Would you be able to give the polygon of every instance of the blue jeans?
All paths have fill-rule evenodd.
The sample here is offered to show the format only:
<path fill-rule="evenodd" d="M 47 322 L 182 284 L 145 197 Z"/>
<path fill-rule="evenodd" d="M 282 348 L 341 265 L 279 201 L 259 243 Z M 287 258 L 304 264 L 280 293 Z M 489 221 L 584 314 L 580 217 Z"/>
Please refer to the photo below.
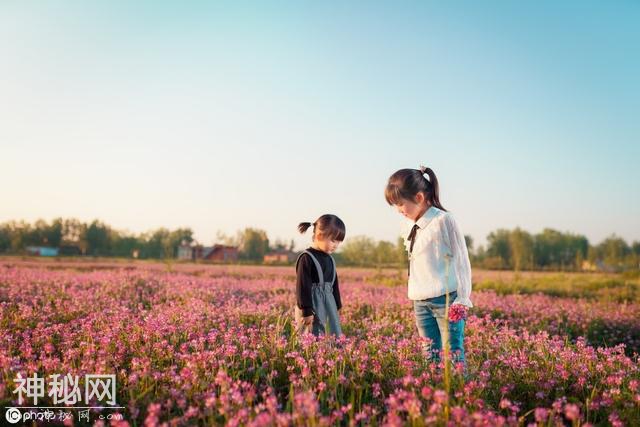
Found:
<path fill-rule="evenodd" d="M 315 313 L 312 328 L 312 333 L 317 336 L 328 332 L 337 336 L 342 335 L 341 326 L 336 304 L 333 293 L 333 284 L 326 281 L 323 285 L 319 284 L 314 284 L 312 290 L 312 300 L 313 308 Z M 329 331 L 326 330 L 326 325 L 328 325 Z"/>
<path fill-rule="evenodd" d="M 464 341 L 464 329 L 465 323 L 464 319 L 456 322 L 449 322 L 445 313 L 446 295 L 440 296 L 423 300 L 417 300 L 413 301 L 418 332 L 421 337 L 431 339 L 432 343 L 425 343 L 424 349 L 427 357 L 436 362 L 440 360 L 440 353 L 443 347 L 442 339 L 448 326 L 449 339 L 452 361 L 465 364 Z M 455 291 L 449 294 L 449 306 L 453 301 L 457 295 Z"/>

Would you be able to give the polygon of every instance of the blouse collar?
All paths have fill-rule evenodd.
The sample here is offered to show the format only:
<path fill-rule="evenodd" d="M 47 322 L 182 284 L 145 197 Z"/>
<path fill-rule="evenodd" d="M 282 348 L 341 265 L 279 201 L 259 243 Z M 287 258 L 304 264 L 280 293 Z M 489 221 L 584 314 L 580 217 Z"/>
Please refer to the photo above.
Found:
<path fill-rule="evenodd" d="M 435 216 L 436 217 L 441 210 L 436 207 L 432 205 L 427 210 L 415 223 L 416 224 L 417 224 L 420 229 L 424 229 L 432 220 Z"/>

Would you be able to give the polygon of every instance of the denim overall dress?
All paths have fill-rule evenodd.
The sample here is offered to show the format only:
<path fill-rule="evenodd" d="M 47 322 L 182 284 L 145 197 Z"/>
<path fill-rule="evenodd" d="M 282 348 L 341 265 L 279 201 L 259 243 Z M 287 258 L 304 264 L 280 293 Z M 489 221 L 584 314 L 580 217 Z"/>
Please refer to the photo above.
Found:
<path fill-rule="evenodd" d="M 296 266 L 303 254 L 307 254 L 311 259 L 316 267 L 318 275 L 319 283 L 312 283 L 312 306 L 314 314 L 313 322 L 311 328 L 311 332 L 315 335 L 330 333 L 339 336 L 342 332 L 337 307 L 333 293 L 333 287 L 336 277 L 336 267 L 334 258 L 330 256 L 333 266 L 333 277 L 330 282 L 326 281 L 320 264 L 312 253 L 306 250 L 301 253 L 296 262 Z M 296 323 L 302 325 L 302 311 L 295 305 Z M 306 329 L 303 326 L 302 330 Z"/>

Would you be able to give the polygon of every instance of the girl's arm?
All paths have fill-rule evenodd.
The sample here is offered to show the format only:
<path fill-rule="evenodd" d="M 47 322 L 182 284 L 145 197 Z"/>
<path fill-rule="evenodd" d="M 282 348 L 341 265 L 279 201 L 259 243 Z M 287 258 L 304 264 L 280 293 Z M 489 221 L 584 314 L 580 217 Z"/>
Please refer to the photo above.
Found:
<path fill-rule="evenodd" d="M 312 262 L 307 254 L 303 254 L 300 258 L 296 269 L 297 273 L 296 294 L 296 299 L 297 305 L 303 312 L 304 317 L 313 316 L 312 293 L 312 286 L 313 280 L 312 273 Z M 313 266 L 314 270 L 315 272 L 315 266 Z"/>
<path fill-rule="evenodd" d="M 445 241 L 448 245 L 451 251 L 452 257 L 449 269 L 449 274 L 454 274 L 457 282 L 457 297 L 453 303 L 461 304 L 469 307 L 473 307 L 470 298 L 472 283 L 471 268 L 466 243 L 464 237 L 452 215 L 446 214 L 444 220 L 444 227 Z"/>
<path fill-rule="evenodd" d="M 336 278 L 333 287 L 333 295 L 336 303 L 337 309 L 338 310 L 340 310 L 342 306 L 339 288 L 338 277 L 336 274 Z"/>

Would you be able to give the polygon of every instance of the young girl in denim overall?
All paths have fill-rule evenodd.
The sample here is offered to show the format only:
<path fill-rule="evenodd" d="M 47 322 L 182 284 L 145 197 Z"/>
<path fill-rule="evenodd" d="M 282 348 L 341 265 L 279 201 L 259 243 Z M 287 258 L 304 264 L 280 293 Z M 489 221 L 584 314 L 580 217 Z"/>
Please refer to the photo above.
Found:
<path fill-rule="evenodd" d="M 407 220 L 404 225 L 404 233 L 405 243 L 409 256 L 408 298 L 413 301 L 417 329 L 421 337 L 429 338 L 431 342 L 425 345 L 426 354 L 431 360 L 438 361 L 443 345 L 443 338 L 448 335 L 450 347 L 454 360 L 465 365 L 464 340 L 464 332 L 465 320 L 449 321 L 447 310 L 449 305 L 461 304 L 466 307 L 473 307 L 470 299 L 471 287 L 471 268 L 464 236 L 451 214 L 444 209 L 439 200 L 439 185 L 434 172 L 429 168 L 421 167 L 421 169 L 400 169 L 389 178 L 385 193 L 385 197 L 388 203 L 396 208 Z"/>
<path fill-rule="evenodd" d="M 345 237 L 345 225 L 337 216 L 326 214 L 317 219 L 314 223 L 306 222 L 298 224 L 298 229 L 302 234 L 313 225 L 312 246 L 301 253 L 296 262 L 296 270 L 297 276 L 295 318 L 296 328 L 299 332 L 311 332 L 315 335 L 331 333 L 339 337 L 342 333 L 338 312 L 342 306 L 339 289 L 338 280 L 334 259 L 330 254 L 334 252 Z"/>

